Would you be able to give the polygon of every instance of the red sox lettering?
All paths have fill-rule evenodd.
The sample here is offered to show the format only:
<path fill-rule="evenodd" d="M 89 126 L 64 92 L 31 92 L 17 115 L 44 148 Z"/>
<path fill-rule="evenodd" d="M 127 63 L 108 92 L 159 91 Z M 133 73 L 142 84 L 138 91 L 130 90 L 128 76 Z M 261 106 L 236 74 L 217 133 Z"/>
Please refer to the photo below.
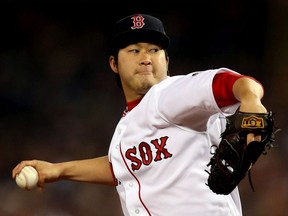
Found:
<path fill-rule="evenodd" d="M 164 159 L 171 158 L 173 155 L 165 147 L 168 139 L 168 135 L 163 137 L 158 138 L 160 139 L 155 139 L 150 141 L 150 144 L 145 142 L 141 142 L 138 146 L 135 146 L 127 150 L 125 154 L 126 158 L 130 160 L 132 162 L 131 164 L 131 168 L 133 171 L 138 170 L 140 169 L 142 165 L 146 165 L 147 166 L 151 164 L 153 160 L 156 162 L 161 160 Z M 139 155 L 137 158 L 137 151 L 139 151 Z M 155 153 L 153 154 L 153 149 Z"/>

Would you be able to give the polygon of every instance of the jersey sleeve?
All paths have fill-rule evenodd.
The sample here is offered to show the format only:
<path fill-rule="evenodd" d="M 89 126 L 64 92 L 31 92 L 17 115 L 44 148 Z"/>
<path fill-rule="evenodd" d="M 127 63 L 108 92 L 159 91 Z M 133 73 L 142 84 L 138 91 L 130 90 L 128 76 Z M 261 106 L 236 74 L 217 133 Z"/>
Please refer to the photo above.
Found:
<path fill-rule="evenodd" d="M 236 80 L 242 77 L 243 77 L 243 75 L 235 73 L 229 72 L 225 72 L 223 73 L 219 73 L 215 75 L 212 86 L 213 88 L 213 93 L 217 104 L 220 108 L 222 107 L 231 105 L 237 103 L 238 101 L 235 97 L 233 93 L 233 86 Z"/>
<path fill-rule="evenodd" d="M 214 97 L 217 104 L 220 108 L 232 105 L 239 102 L 235 97 L 233 93 L 233 86 L 236 80 L 242 77 L 246 77 L 252 79 L 257 82 L 263 87 L 261 83 L 259 82 L 254 78 L 250 76 L 244 75 L 238 73 L 234 73 L 230 71 L 226 71 L 228 72 L 221 73 L 217 73 L 214 78 L 213 81 L 213 85 L 212 83 Z"/>
<path fill-rule="evenodd" d="M 224 92 L 230 88 L 231 90 L 236 78 L 233 75 L 228 87 L 226 87 L 222 90 L 222 84 L 220 77 L 216 78 L 216 82 L 214 81 L 214 77 L 219 74 L 226 73 L 235 73 L 237 78 L 241 74 L 226 68 L 217 69 L 195 72 L 175 78 L 171 77 L 171 79 L 163 85 L 159 85 L 159 101 L 157 105 L 160 115 L 168 121 L 172 122 L 175 124 L 197 130 L 205 130 L 206 124 L 210 116 L 218 112 L 222 112 L 221 108 L 218 104 L 224 105 L 226 104 L 231 104 L 237 102 L 230 94 L 228 95 Z M 214 94 L 214 90 L 217 95 L 217 100 Z M 231 100 L 227 103 L 226 100 L 227 98 Z M 213 88 L 213 82 L 215 83 Z"/>

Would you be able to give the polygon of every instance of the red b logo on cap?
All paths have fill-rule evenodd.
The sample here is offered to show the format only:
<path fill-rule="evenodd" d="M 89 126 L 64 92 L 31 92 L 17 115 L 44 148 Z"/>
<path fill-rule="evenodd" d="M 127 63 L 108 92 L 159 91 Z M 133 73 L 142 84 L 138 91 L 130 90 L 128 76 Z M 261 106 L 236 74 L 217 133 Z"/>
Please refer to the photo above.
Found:
<path fill-rule="evenodd" d="M 133 23 L 134 25 L 130 28 L 133 29 L 139 29 L 143 28 L 144 24 L 145 25 L 144 21 L 144 17 L 140 15 L 136 16 L 131 17 L 132 21 L 133 19 Z"/>

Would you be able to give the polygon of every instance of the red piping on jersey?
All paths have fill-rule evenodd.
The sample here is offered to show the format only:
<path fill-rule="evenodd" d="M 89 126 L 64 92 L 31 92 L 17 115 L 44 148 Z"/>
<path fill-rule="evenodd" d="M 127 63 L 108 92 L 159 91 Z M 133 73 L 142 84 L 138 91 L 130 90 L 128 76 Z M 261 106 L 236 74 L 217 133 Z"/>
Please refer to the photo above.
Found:
<path fill-rule="evenodd" d="M 121 146 L 121 142 L 120 145 L 120 151 L 122 159 L 124 162 L 126 167 L 130 173 L 135 179 L 136 180 L 139 187 L 138 194 L 140 201 L 143 206 L 146 210 L 149 215 L 150 216 L 152 216 L 152 214 L 151 214 L 146 206 L 143 201 L 141 197 L 141 185 L 138 179 L 134 174 L 129 168 L 129 167 L 126 162 L 125 158 L 124 158 Z M 139 100 L 138 104 L 140 102 Z"/>
<path fill-rule="evenodd" d="M 259 82 L 252 77 L 235 73 L 226 71 L 228 72 L 220 73 L 216 74 L 213 80 L 212 88 L 213 88 L 214 97 L 218 106 L 221 108 L 222 107 L 231 105 L 236 103 L 239 102 L 235 97 L 233 93 L 233 86 L 236 80 L 240 78 L 244 77 L 252 79 L 257 82 L 263 87 Z"/>

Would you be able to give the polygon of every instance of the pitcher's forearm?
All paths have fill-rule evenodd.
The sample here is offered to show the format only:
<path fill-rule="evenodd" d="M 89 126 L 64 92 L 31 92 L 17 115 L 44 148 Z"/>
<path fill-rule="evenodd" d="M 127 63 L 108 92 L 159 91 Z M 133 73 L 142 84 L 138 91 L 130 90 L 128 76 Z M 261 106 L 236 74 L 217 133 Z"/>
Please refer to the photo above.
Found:
<path fill-rule="evenodd" d="M 107 156 L 90 159 L 70 161 L 69 162 L 51 163 L 46 161 L 36 160 L 25 160 L 16 165 L 12 172 L 12 178 L 15 178 L 18 173 L 26 166 L 33 166 L 37 170 L 39 177 L 38 186 L 43 187 L 47 183 L 55 182 L 61 180 L 67 180 L 83 182 L 102 184 L 109 185 L 114 185 L 114 180 L 112 172 L 109 161 Z"/>
<path fill-rule="evenodd" d="M 246 112 L 267 112 L 266 108 L 262 105 L 261 100 L 263 98 L 264 92 L 262 85 L 255 80 L 251 78 L 245 77 L 241 78 L 240 78 L 234 83 L 233 88 L 233 93 L 236 99 L 240 101 L 240 110 Z"/>
<path fill-rule="evenodd" d="M 61 170 L 61 174 L 59 178 L 62 179 L 77 181 L 101 184 L 110 185 L 114 185 L 114 180 L 110 166 L 110 164 L 107 155 L 102 157 L 82 160 L 72 161 L 62 163 L 58 163 L 54 165 L 58 168 L 57 169 Z"/>

